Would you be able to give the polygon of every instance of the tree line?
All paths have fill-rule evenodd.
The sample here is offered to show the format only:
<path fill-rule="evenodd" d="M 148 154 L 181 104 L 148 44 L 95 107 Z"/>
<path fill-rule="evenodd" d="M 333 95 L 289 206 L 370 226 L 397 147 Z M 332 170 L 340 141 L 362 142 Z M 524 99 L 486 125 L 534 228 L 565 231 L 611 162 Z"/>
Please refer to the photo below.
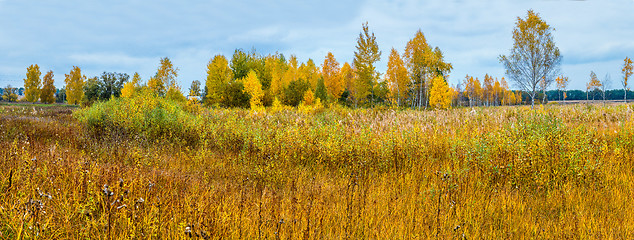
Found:
<path fill-rule="evenodd" d="M 494 106 L 541 102 L 551 100 L 578 100 L 577 91 L 566 91 L 569 79 L 559 73 L 561 55 L 553 40 L 551 27 L 530 9 L 525 18 L 518 17 L 513 34 L 514 45 L 510 53 L 499 58 L 506 70 L 506 75 L 521 90 L 511 90 L 505 78 L 498 79 L 486 74 L 483 79 L 467 75 L 459 84 L 450 87 L 446 80 L 454 66 L 445 60 L 442 50 L 428 43 L 422 31 L 418 30 L 408 42 L 402 53 L 392 47 L 389 55 L 386 74 L 379 73 L 376 69 L 376 64 L 381 58 L 381 52 L 373 32 L 369 30 L 367 22 L 362 25 L 352 63 L 340 63 L 331 52 L 327 53 L 322 63 L 318 64 L 312 59 L 302 62 L 294 55 L 286 56 L 279 53 L 264 55 L 257 53 L 255 49 L 248 51 L 236 49 L 230 59 L 222 55 L 213 56 L 207 64 L 207 76 L 203 83 L 197 80 L 192 82 L 188 96 L 209 106 L 232 108 L 256 108 L 285 105 L 290 106 L 306 105 L 339 104 L 355 107 L 368 107 L 383 105 L 421 109 L 457 106 Z M 41 72 L 37 64 L 29 66 L 24 81 L 25 101 L 50 103 L 60 99 L 70 104 L 91 103 L 97 101 L 106 101 L 114 97 L 130 97 L 145 89 L 154 94 L 178 101 L 187 101 L 176 81 L 179 69 L 173 65 L 170 59 L 166 57 L 161 59 L 155 75 L 144 82 L 137 72 L 131 78 L 127 73 L 104 72 L 98 77 L 87 78 L 76 65 L 65 77 L 65 88 L 55 91 L 52 71 L 48 71 L 40 81 Z M 610 99 L 616 94 L 608 94 L 609 76 L 601 82 L 592 71 L 586 90 L 586 100 L 593 99 L 600 93 L 602 99 Z M 632 60 L 626 57 L 622 71 L 623 99 L 627 99 L 628 80 L 632 73 Z M 5 100 L 15 100 L 15 90 L 9 86 L 4 90 Z M 554 83 L 557 87 L 558 95 L 546 90 Z"/>

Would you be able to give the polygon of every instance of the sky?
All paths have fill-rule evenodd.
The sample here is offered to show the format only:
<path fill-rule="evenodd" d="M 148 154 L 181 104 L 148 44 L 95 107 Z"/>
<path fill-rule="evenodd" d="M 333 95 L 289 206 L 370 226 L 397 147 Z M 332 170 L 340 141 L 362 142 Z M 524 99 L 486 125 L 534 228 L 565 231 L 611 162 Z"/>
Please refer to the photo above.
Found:
<path fill-rule="evenodd" d="M 185 92 L 193 80 L 206 80 L 206 65 L 213 56 L 220 54 L 230 58 L 235 49 L 256 50 L 259 54 L 283 53 L 286 57 L 294 53 L 302 63 L 311 58 L 318 64 L 322 63 L 327 53 L 331 51 L 339 62 L 352 62 L 358 36 L 364 22 L 368 22 L 370 31 L 374 32 L 382 54 L 377 66 L 378 72 L 385 73 L 389 53 L 392 47 L 402 53 L 408 40 L 420 29 L 431 46 L 440 48 L 454 68 L 448 81 L 453 85 L 462 81 L 467 74 L 482 79 L 486 73 L 498 78 L 504 77 L 504 69 L 497 59 L 502 54 L 508 54 L 512 45 L 512 32 L 518 17 L 524 18 L 528 10 L 532 9 L 554 28 L 553 37 L 562 54 L 561 73 L 570 78 L 569 89 L 584 89 L 592 70 L 603 80 L 609 74 L 612 88 L 621 88 L 623 59 L 627 56 L 634 59 L 634 0 L 424 0 L 368 0 L 364 1 L 338 0 L 305 1 L 301 0 L 241 1 L 219 1 L 113 0 L 109 1 L 75 0 L 0 0 L 0 86 L 22 86 L 28 65 L 39 64 L 42 75 L 51 69 L 54 73 L 55 85 L 60 89 L 64 84 L 64 75 L 69 73 L 73 66 L 78 66 L 87 77 L 98 76 L 103 72 L 139 73 L 144 81 L 154 75 L 162 57 L 168 57 L 179 70 L 178 82 Z M 511 82 L 511 89 L 518 89 Z"/>

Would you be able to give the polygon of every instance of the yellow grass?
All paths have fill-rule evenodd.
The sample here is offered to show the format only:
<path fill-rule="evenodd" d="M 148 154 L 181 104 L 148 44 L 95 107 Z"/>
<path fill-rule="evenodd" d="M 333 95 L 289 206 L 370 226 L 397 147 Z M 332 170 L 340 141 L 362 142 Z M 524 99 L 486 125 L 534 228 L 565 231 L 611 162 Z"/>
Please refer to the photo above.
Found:
<path fill-rule="evenodd" d="M 634 201 L 634 124 L 633 105 L 539 106 L 535 111 L 525 107 L 468 108 L 442 111 L 355 110 L 332 108 L 316 112 L 291 110 L 263 111 L 198 109 L 182 132 L 172 136 L 169 131 L 149 132 L 107 121 L 93 126 L 72 116 L 69 109 L 61 107 L 0 106 L 0 239 L 113 239 L 142 238 L 180 239 L 188 237 L 214 239 L 441 239 L 570 238 L 629 239 L 634 237 Z"/>

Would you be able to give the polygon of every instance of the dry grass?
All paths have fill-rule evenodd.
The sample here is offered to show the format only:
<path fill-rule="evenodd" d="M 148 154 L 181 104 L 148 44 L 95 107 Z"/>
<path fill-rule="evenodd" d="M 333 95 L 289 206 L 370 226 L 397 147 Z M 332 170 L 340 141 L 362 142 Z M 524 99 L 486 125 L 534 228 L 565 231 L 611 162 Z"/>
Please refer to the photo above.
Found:
<path fill-rule="evenodd" d="M 99 132 L 79 122 L 63 107 L 0 106 L 0 239 L 90 239 L 153 238 L 171 239 L 194 238 L 217 239 L 417 239 L 430 238 L 453 239 L 550 238 L 610 238 L 631 239 L 634 232 L 633 190 L 634 184 L 634 128 L 633 105 L 574 105 L 570 106 L 549 106 L 533 110 L 523 107 L 478 108 L 441 111 L 353 110 L 334 108 L 316 114 L 290 110 L 263 112 L 203 109 L 198 116 L 192 141 L 171 141 L 170 135 L 152 136 L 104 124 Z"/>

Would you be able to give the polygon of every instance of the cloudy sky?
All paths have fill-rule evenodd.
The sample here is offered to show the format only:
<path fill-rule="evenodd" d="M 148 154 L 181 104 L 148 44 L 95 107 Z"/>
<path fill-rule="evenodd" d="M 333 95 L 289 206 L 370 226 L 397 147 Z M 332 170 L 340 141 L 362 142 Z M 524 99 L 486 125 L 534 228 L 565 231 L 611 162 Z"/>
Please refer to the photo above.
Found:
<path fill-rule="evenodd" d="M 286 55 L 295 54 L 302 62 L 311 58 L 317 63 L 322 63 L 325 55 L 331 50 L 339 62 L 351 62 L 362 23 L 367 21 L 375 34 L 383 54 L 378 65 L 379 72 L 385 72 L 388 55 L 392 47 L 402 53 L 406 43 L 421 28 L 431 46 L 439 46 L 454 67 L 449 83 L 459 83 L 467 74 L 481 78 L 487 73 L 497 77 L 504 77 L 504 70 L 497 59 L 500 54 L 507 54 L 512 46 L 511 32 L 518 16 L 524 17 L 530 8 L 538 12 L 546 22 L 555 28 L 554 38 L 563 55 L 562 73 L 571 78 L 570 89 L 584 89 L 590 72 L 594 70 L 600 78 L 610 74 L 613 88 L 620 88 L 621 69 L 624 57 L 634 57 L 634 0 L 592 0 L 582 1 L 560 0 L 377 0 L 358 1 L 340 0 L 305 1 L 291 0 L 257 1 L 210 1 L 120 0 L 104 1 L 82 0 L 0 0 L 0 86 L 22 86 L 27 67 L 31 64 L 39 64 L 43 73 L 53 69 L 57 87 L 64 86 L 64 75 L 78 65 L 86 76 L 96 76 L 104 71 L 132 73 L 139 72 L 145 81 L 154 74 L 161 57 L 169 57 L 180 70 L 178 80 L 185 90 L 193 80 L 206 79 L 206 64 L 215 54 L 223 54 L 229 58 L 237 47 L 247 50 L 254 48 L 261 54 L 279 52 Z"/>

